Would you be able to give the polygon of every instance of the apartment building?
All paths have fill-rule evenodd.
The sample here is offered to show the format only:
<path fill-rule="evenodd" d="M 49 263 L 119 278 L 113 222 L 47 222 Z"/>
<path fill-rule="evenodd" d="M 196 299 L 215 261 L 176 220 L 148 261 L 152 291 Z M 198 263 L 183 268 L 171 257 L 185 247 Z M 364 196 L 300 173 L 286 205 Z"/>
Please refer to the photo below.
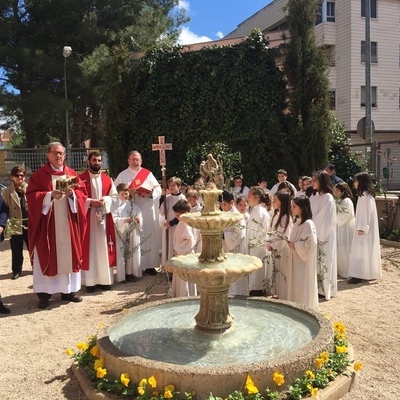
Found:
<path fill-rule="evenodd" d="M 365 0 L 322 0 L 321 15 L 315 26 L 316 37 L 319 44 L 329 50 L 332 62 L 330 72 L 331 105 L 339 120 L 350 134 L 353 143 L 365 143 L 357 134 L 357 123 L 365 114 Z M 371 0 L 371 59 L 372 117 L 375 127 L 374 140 L 378 142 L 396 140 L 400 140 L 400 0 Z M 223 38 L 227 39 L 248 36 L 253 28 L 260 28 L 267 37 L 288 29 L 286 15 L 283 8 L 288 0 L 275 0 L 244 21 L 232 32 Z"/>

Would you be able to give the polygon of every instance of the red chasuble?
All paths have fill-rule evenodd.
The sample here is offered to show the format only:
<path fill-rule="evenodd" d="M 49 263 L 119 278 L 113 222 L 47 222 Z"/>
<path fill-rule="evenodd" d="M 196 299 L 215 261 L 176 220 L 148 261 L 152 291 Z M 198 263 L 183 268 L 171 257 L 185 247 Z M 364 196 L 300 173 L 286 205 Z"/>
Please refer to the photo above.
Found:
<path fill-rule="evenodd" d="M 117 266 L 116 253 L 116 249 L 115 232 L 113 219 L 111 213 L 107 213 L 105 218 L 106 228 L 106 238 L 108 251 L 109 267 Z M 87 224 L 85 236 L 83 244 L 83 270 L 89 270 L 90 244 L 90 220 L 89 213 L 91 212 L 89 207 L 87 214 Z M 103 173 L 101 173 L 102 189 L 102 196 L 108 196 L 112 187 L 112 181 L 110 177 Z M 92 198 L 90 178 L 90 174 L 88 170 L 79 175 L 84 182 L 89 198 Z"/>
<path fill-rule="evenodd" d="M 33 173 L 29 181 L 26 194 L 29 212 L 28 225 L 29 247 L 29 252 L 32 260 L 35 247 L 39 259 L 43 275 L 50 276 L 56 276 L 58 273 L 57 260 L 57 240 L 71 240 L 72 259 L 71 272 L 79 272 L 82 267 L 82 245 L 86 226 L 85 203 L 87 195 L 85 186 L 79 178 L 78 174 L 72 169 L 64 165 L 63 171 L 54 171 L 48 162 L 41 168 Z M 69 227 L 65 227 L 66 237 L 56 239 L 55 217 L 52 206 L 46 216 L 42 214 L 42 209 L 43 201 L 47 193 L 53 191 L 52 180 L 52 175 L 65 175 L 68 177 L 77 177 L 77 181 L 78 185 L 73 189 L 77 199 L 77 213 L 72 213 L 69 207 L 67 207 Z"/>

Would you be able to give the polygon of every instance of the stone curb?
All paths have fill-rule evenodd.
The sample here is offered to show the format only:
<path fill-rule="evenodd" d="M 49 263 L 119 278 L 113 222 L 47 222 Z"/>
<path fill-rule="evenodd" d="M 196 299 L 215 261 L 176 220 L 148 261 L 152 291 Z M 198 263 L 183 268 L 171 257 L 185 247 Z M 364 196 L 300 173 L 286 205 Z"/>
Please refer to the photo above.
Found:
<path fill-rule="evenodd" d="M 338 400 L 351 390 L 355 380 L 356 374 L 352 366 L 351 365 L 346 368 L 344 372 L 333 381 L 325 388 L 318 391 L 317 400 Z M 74 363 L 71 368 L 80 386 L 88 400 L 115 400 L 119 398 L 118 396 L 98 390 L 94 387 L 92 382 L 88 379 L 85 370 Z M 351 344 L 348 348 L 348 352 L 349 360 L 354 360 L 354 352 Z"/>

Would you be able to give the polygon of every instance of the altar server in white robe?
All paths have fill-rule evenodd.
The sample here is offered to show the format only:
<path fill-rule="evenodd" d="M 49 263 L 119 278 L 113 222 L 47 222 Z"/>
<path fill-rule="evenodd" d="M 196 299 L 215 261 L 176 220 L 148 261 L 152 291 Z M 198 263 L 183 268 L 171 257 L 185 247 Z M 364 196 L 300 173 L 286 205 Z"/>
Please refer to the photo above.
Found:
<path fill-rule="evenodd" d="M 181 199 L 172 207 L 176 217 L 179 221 L 179 222 L 175 230 L 173 240 L 174 255 L 176 256 L 194 254 L 194 247 L 196 243 L 196 238 L 192 228 L 180 219 L 181 215 L 190 212 L 191 207 L 186 199 Z M 174 273 L 171 284 L 171 297 L 185 297 L 197 295 L 197 288 L 195 284 L 189 283 L 178 276 L 178 274 Z"/>
<path fill-rule="evenodd" d="M 141 268 L 152 274 L 158 273 L 154 270 L 160 266 L 160 256 L 159 251 L 161 247 L 161 230 L 158 219 L 158 214 L 159 198 L 161 194 L 161 187 L 154 175 L 148 170 L 142 167 L 142 157 L 138 151 L 130 151 L 128 158 L 129 167 L 120 173 L 117 177 L 114 183 L 116 187 L 120 183 L 128 183 L 131 195 L 134 196 L 134 200 L 141 210 L 143 218 L 143 228 L 141 236 Z M 139 190 L 142 185 L 150 189 L 150 193 Z"/>
<path fill-rule="evenodd" d="M 167 183 L 168 191 L 163 189 L 159 207 L 159 221 L 162 232 L 162 246 L 161 265 L 164 265 L 166 261 L 173 257 L 174 253 L 173 244 L 174 232 L 179 222 L 173 210 L 173 206 L 180 200 L 185 200 L 185 197 L 181 191 L 182 180 L 175 176 L 169 179 Z"/>
<path fill-rule="evenodd" d="M 224 229 L 223 234 L 223 249 L 225 253 L 240 253 L 240 249 L 241 243 L 245 241 L 245 223 L 244 218 L 233 226 Z M 222 198 L 221 207 L 224 212 L 240 214 L 235 205 L 235 198 L 233 193 L 225 189 L 222 194 Z M 230 295 L 248 295 L 249 290 L 247 277 L 246 277 L 231 284 L 228 293 Z"/>
<path fill-rule="evenodd" d="M 252 296 L 261 296 L 265 295 L 267 291 L 271 289 L 269 284 L 272 277 L 272 270 L 267 273 L 266 258 L 268 251 L 266 247 L 267 234 L 270 223 L 270 217 L 265 207 L 261 204 L 266 201 L 266 195 L 263 189 L 259 187 L 254 186 L 249 189 L 248 196 L 249 204 L 253 207 L 250 214 L 246 229 L 246 240 L 248 248 L 248 254 L 259 258 L 263 264 L 262 268 L 254 272 L 249 275 L 249 294 Z"/>
<path fill-rule="evenodd" d="M 355 220 L 354 207 L 352 200 L 353 195 L 348 185 L 344 182 L 340 182 L 335 185 L 334 189 L 334 193 L 337 203 L 337 261 L 338 275 L 344 278 L 348 278 L 348 274 L 350 255 L 351 248 L 354 235 Z"/>
<path fill-rule="evenodd" d="M 142 213 L 138 206 L 129 197 L 129 190 L 127 184 L 121 183 L 116 188 L 118 193 L 119 201 L 117 209 L 113 212 L 113 216 L 116 232 L 117 262 L 117 281 L 121 282 L 125 281 L 130 282 L 135 282 L 138 278 L 142 277 L 142 271 L 140 267 L 141 252 L 140 245 L 140 235 L 143 223 Z"/>
<path fill-rule="evenodd" d="M 274 284 L 273 294 L 280 299 L 287 300 L 288 296 L 288 286 L 290 278 L 290 266 L 289 262 L 290 252 L 287 241 L 283 238 L 289 238 L 293 225 L 291 207 L 291 198 L 289 193 L 282 191 L 278 191 L 273 197 L 272 201 L 273 215 L 270 228 L 271 233 L 268 238 L 267 249 L 271 252 L 271 256 L 268 260 L 272 264 Z"/>
<path fill-rule="evenodd" d="M 312 175 L 314 194 L 310 197 L 310 201 L 313 221 L 315 225 L 321 253 L 318 265 L 318 274 L 320 274 L 322 282 L 322 287 L 319 287 L 319 295 L 328 300 L 336 295 L 337 291 L 337 245 L 336 241 L 337 237 L 336 207 L 333 195 L 333 187 L 331 179 L 328 173 L 320 169 Z"/>
<path fill-rule="evenodd" d="M 354 186 L 357 190 L 358 198 L 355 221 L 355 233 L 351 250 L 349 268 L 350 284 L 356 284 L 364 280 L 374 280 L 382 277 L 379 230 L 374 188 L 371 176 L 365 172 L 354 175 Z"/>
<path fill-rule="evenodd" d="M 290 261 L 290 267 L 288 291 L 288 300 L 299 303 L 318 311 L 319 304 L 318 299 L 317 268 L 317 235 L 314 223 L 311 218 L 311 211 L 309 199 L 305 197 L 297 197 L 292 200 L 292 211 L 293 215 L 296 219 L 291 232 L 288 246 L 291 250 Z"/>

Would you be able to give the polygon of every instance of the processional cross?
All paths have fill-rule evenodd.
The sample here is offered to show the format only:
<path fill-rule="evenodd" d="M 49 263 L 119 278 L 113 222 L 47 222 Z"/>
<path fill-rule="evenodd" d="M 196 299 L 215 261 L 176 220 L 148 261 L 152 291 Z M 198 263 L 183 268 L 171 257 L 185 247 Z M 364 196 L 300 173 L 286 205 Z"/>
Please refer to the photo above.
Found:
<path fill-rule="evenodd" d="M 159 151 L 159 161 L 161 169 L 162 177 L 162 185 L 164 190 L 167 190 L 166 175 L 166 155 L 165 150 L 172 150 L 172 143 L 165 143 L 165 136 L 158 136 L 158 144 L 152 144 L 152 151 Z M 164 197 L 164 215 L 166 221 L 167 219 L 167 208 L 166 197 Z M 166 249 L 168 249 L 168 230 L 166 230 Z"/>

